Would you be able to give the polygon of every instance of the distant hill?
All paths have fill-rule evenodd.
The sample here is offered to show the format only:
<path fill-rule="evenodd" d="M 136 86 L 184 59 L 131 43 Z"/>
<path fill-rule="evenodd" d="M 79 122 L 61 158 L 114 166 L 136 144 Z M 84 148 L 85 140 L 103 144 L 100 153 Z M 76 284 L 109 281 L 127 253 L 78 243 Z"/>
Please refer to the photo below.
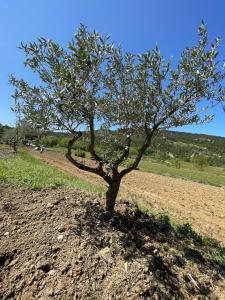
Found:
<path fill-rule="evenodd" d="M 221 155 L 225 155 L 225 137 L 213 136 L 214 135 L 198 134 L 181 132 L 171 131 L 163 131 L 163 136 L 169 141 L 177 142 L 181 142 L 187 144 L 195 145 L 203 148 L 207 148 L 207 150 Z"/>
<path fill-rule="evenodd" d="M 3 134 L 5 130 L 11 129 L 11 127 L 7 125 L 4 125 L 0 123 L 0 139 Z"/>

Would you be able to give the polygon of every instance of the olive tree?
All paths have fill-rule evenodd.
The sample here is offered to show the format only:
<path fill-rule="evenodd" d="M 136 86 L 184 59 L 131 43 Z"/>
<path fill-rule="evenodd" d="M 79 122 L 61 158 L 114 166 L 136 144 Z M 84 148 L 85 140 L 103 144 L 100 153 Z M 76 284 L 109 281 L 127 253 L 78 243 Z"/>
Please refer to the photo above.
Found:
<path fill-rule="evenodd" d="M 109 186 L 106 192 L 106 211 L 112 215 L 122 178 L 137 167 L 146 150 L 150 147 L 154 136 L 161 130 L 191 124 L 198 124 L 211 120 L 214 116 L 207 115 L 205 111 L 208 105 L 216 101 L 223 101 L 225 92 L 223 86 L 224 74 L 223 67 L 217 60 L 219 41 L 218 37 L 213 43 L 209 44 L 206 29 L 203 22 L 199 28 L 199 40 L 195 45 L 184 50 L 176 66 L 170 61 L 165 61 L 160 53 L 158 47 L 139 55 L 124 52 L 121 47 L 115 47 L 113 43 L 109 43 L 109 37 L 104 37 L 95 32 L 88 32 L 85 26 L 81 25 L 66 49 L 51 40 L 40 38 L 37 42 L 28 44 L 21 44 L 21 48 L 25 53 L 26 57 L 25 64 L 39 75 L 40 81 L 38 86 L 31 86 L 25 80 L 17 80 L 13 75 L 9 80 L 16 88 L 14 95 L 15 101 L 15 110 L 19 111 L 26 119 L 44 128 L 67 131 L 71 134 L 66 155 L 69 161 L 78 168 L 101 176 Z M 95 165 L 82 162 L 72 155 L 72 147 L 84 134 L 88 134 L 89 151 L 95 161 Z M 140 145 L 137 154 L 128 167 L 123 167 L 123 163 L 129 158 L 134 136 L 142 134 L 145 138 Z M 96 140 L 100 141 L 96 149 Z M 100 151 L 95 150 L 102 146 Z"/>
<path fill-rule="evenodd" d="M 9 128 L 4 131 L 4 132 L 1 139 L 2 142 L 8 145 L 12 148 L 13 153 L 17 153 L 17 149 L 19 142 L 18 130 L 15 128 Z"/>
<path fill-rule="evenodd" d="M 36 125 L 24 119 L 19 119 L 18 121 L 17 119 L 16 127 L 18 132 L 19 140 L 20 140 L 22 144 L 26 144 L 29 140 L 34 140 L 38 139 L 38 140 L 42 137 L 43 133 L 41 129 Z"/>
<path fill-rule="evenodd" d="M 1 138 L 4 132 L 4 127 L 0 122 L 0 140 L 1 142 Z"/>

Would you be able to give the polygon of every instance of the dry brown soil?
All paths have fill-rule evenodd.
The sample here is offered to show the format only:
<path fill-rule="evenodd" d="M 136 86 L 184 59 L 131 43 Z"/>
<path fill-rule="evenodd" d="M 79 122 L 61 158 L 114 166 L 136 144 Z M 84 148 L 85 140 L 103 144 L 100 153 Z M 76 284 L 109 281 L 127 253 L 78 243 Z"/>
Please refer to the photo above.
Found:
<path fill-rule="evenodd" d="M 152 300 L 180 300 L 184 299 L 195 300 L 225 300 L 225 271 L 215 261 L 196 250 L 192 240 L 170 228 L 164 227 L 162 223 L 154 217 L 150 217 L 142 213 L 133 205 L 126 201 L 120 201 L 117 206 L 117 212 L 112 219 L 108 220 L 104 212 L 104 199 L 80 190 L 69 190 L 25 191 L 0 185 L 0 300 L 74 300 L 78 299 L 87 300 L 112 300 L 116 299 L 125 300 Z"/>
<path fill-rule="evenodd" d="M 225 189 L 220 187 L 216 187 L 186 180 L 137 171 L 133 171 L 123 179 L 121 187 L 121 194 L 125 194 L 129 197 L 143 202 L 157 212 L 162 211 L 166 212 L 176 220 L 183 223 L 188 222 L 199 232 L 209 235 L 221 241 L 225 244 Z M 65 158 L 63 154 L 51 151 L 46 151 L 41 154 L 36 151 L 32 151 L 32 154 L 57 167 L 64 171 L 91 182 L 104 185 L 103 180 L 99 177 L 76 168 Z"/>

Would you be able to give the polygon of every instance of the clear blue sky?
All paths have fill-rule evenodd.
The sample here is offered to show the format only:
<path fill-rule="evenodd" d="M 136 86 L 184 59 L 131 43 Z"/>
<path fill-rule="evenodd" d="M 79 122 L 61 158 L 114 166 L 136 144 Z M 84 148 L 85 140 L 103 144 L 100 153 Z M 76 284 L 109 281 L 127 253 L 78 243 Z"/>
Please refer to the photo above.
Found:
<path fill-rule="evenodd" d="M 23 53 L 17 47 L 21 42 L 30 42 L 41 36 L 53 39 L 63 45 L 67 45 L 80 23 L 84 23 L 91 30 L 95 29 L 104 34 L 110 34 L 115 43 L 122 43 L 125 50 L 137 53 L 150 49 L 158 43 L 162 53 L 167 59 L 171 56 L 178 60 L 180 52 L 186 47 L 197 41 L 197 28 L 203 18 L 206 22 L 210 38 L 219 36 L 223 39 L 220 50 L 221 57 L 225 59 L 225 0 L 75 0 L 39 0 L 35 1 L 27 0 L 0 0 L 0 123 L 13 125 L 15 118 L 10 109 L 13 103 L 10 95 L 13 93 L 13 88 L 8 85 L 8 75 L 12 73 L 19 78 L 24 78 L 28 80 L 32 77 L 28 70 L 24 68 L 23 62 L 24 58 Z M 184 131 L 211 134 L 225 136 L 225 115 L 219 107 L 215 110 L 216 116 L 215 120 L 209 124 L 198 126 L 186 126 L 179 130 Z"/>

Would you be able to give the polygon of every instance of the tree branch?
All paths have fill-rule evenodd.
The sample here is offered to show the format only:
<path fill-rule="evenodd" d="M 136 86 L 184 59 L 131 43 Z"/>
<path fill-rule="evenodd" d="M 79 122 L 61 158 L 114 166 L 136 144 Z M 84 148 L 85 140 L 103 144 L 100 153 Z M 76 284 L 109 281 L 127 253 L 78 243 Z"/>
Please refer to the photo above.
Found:
<path fill-rule="evenodd" d="M 83 134 L 79 131 L 73 136 L 71 140 L 69 140 L 67 149 L 66 158 L 74 165 L 78 168 L 82 170 L 90 172 L 100 176 L 109 184 L 112 182 L 111 178 L 105 173 L 101 165 L 99 164 L 100 165 L 96 168 L 91 167 L 79 162 L 72 157 L 72 147 L 75 141 L 79 139 L 82 135 Z"/>
<path fill-rule="evenodd" d="M 99 162 L 99 166 L 103 164 L 103 159 L 97 154 L 96 153 L 94 148 L 95 146 L 95 136 L 94 123 L 93 116 L 91 116 L 89 120 L 90 134 L 90 141 L 89 150 L 91 154 L 94 158 L 95 160 Z"/>
<path fill-rule="evenodd" d="M 131 139 L 130 134 L 128 134 L 127 137 L 126 145 L 123 152 L 119 158 L 113 163 L 113 167 L 117 169 L 118 166 L 129 156 L 129 152 L 132 140 Z"/>
<path fill-rule="evenodd" d="M 146 140 L 145 142 L 139 150 L 137 155 L 132 165 L 129 167 L 123 170 L 119 173 L 122 177 L 130 172 L 135 169 L 136 169 L 142 157 L 145 152 L 145 151 L 151 144 L 152 138 L 154 134 L 158 127 L 155 125 L 154 125 L 150 133 L 146 136 Z"/>

